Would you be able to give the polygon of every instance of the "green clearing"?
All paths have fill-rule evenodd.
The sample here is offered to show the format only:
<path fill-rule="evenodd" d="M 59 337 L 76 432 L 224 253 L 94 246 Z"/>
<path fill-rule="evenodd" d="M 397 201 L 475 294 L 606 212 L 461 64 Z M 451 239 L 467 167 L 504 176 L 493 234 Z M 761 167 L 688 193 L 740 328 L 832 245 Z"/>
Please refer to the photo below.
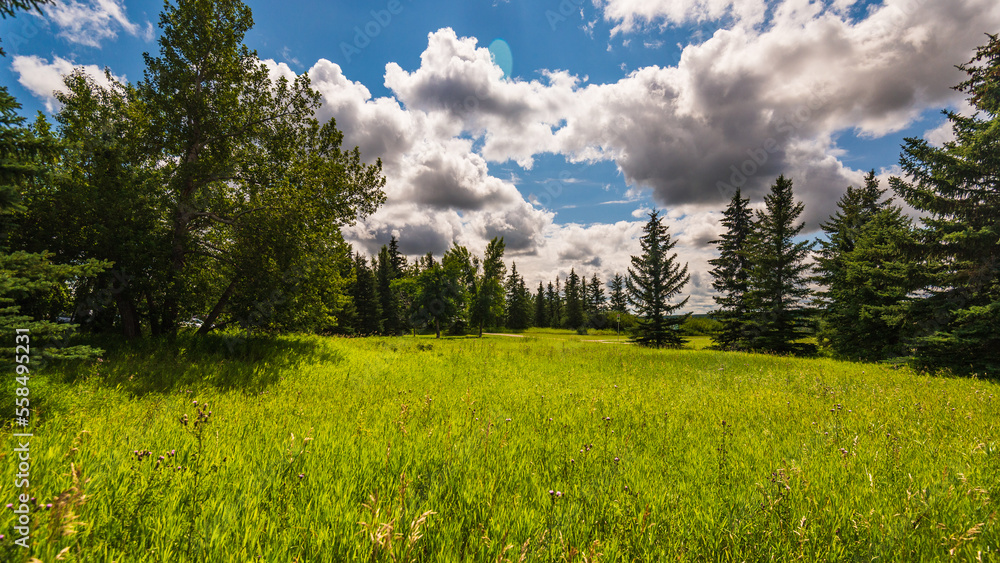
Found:
<path fill-rule="evenodd" d="M 110 345 L 104 361 L 90 366 L 63 367 L 30 380 L 37 423 L 31 443 L 31 484 L 39 503 L 55 505 L 32 513 L 34 556 L 44 561 L 87 561 L 534 561 L 779 560 L 878 561 L 996 560 L 1000 546 L 996 502 L 1000 477 L 1000 390 L 994 382 L 917 375 L 906 368 L 695 350 L 660 351 L 579 340 L 596 337 L 531 330 L 523 337 L 337 339 L 298 336 L 247 342 L 181 337 L 179 352 L 150 340 L 127 348 Z M 186 413 L 190 429 L 196 418 L 195 399 L 213 411 L 199 442 L 178 420 Z M 13 497 L 15 441 L 8 437 L 2 479 L 5 497 Z M 26 561 L 23 551 L 4 541 L 0 561 Z M 13 513 L 7 508 L 0 524 L 10 538 Z"/>

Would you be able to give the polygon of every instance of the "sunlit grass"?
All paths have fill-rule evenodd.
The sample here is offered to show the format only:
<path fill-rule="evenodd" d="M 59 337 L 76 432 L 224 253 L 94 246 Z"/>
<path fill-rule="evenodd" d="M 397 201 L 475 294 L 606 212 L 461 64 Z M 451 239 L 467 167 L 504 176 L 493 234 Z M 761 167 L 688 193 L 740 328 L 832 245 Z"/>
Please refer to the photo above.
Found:
<path fill-rule="evenodd" d="M 147 342 L 142 349 L 113 348 L 102 363 L 50 373 L 44 418 L 32 442 L 32 495 L 56 508 L 35 511 L 34 556 L 49 562 L 68 546 L 67 560 L 88 561 L 400 561 L 525 561 L 786 560 L 912 560 L 996 558 L 999 542 L 996 501 L 1000 471 L 998 386 L 986 381 L 929 377 L 882 366 L 694 350 L 659 351 L 580 340 L 615 338 L 526 331 L 524 337 L 333 339 L 298 337 L 247 343 L 182 341 L 180 354 Z M 195 399 L 212 411 L 197 447 Z M 3 492 L 12 499 L 14 464 L 4 463 Z M 20 551 L 5 547 L 0 560 L 27 560 Z M 0 523 L 9 531 L 13 521 L 9 509 Z"/>

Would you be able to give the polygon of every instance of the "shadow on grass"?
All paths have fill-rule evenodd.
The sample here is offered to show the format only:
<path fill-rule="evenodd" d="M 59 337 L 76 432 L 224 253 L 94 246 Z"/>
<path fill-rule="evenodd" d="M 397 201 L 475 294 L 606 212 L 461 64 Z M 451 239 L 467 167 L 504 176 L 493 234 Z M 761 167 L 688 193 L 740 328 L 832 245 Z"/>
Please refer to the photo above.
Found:
<path fill-rule="evenodd" d="M 174 338 L 148 338 L 132 341 L 106 336 L 88 338 L 87 343 L 106 350 L 101 359 L 95 362 L 77 363 L 60 370 L 66 383 L 71 383 L 81 378 L 96 379 L 101 385 L 117 388 L 136 396 L 198 389 L 208 386 L 222 391 L 239 390 L 248 395 L 259 394 L 277 382 L 283 375 L 305 363 L 337 363 L 343 359 L 341 354 L 323 347 L 320 339 L 295 336 L 245 336 L 229 334 L 214 334 L 199 336 L 192 333 L 183 333 Z"/>

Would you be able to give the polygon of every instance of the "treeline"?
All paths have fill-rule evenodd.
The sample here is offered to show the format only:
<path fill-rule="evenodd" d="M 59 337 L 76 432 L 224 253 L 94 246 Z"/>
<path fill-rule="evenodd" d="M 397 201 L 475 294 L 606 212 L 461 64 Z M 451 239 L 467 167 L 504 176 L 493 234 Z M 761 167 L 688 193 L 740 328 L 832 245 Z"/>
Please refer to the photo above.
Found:
<path fill-rule="evenodd" d="M 536 327 L 566 328 L 580 330 L 614 327 L 623 314 L 627 329 L 635 325 L 635 317 L 628 312 L 623 276 L 617 275 L 610 284 L 610 299 L 604 284 L 596 273 L 588 279 L 572 270 L 564 280 L 557 277 L 546 285 L 540 281 L 536 290 L 529 289 L 513 261 L 509 271 L 502 259 L 505 247 L 503 239 L 498 237 L 490 242 L 483 257 L 472 255 L 466 247 L 455 244 L 438 261 L 429 253 L 410 263 L 398 250 L 398 241 L 394 235 L 376 256 L 369 258 L 359 253 L 355 255 L 350 272 L 344 274 L 352 279 L 350 287 L 351 303 L 345 313 L 340 331 L 360 335 L 397 335 L 430 328 L 437 333 L 458 334 L 481 333 L 484 328 L 518 330 Z"/>

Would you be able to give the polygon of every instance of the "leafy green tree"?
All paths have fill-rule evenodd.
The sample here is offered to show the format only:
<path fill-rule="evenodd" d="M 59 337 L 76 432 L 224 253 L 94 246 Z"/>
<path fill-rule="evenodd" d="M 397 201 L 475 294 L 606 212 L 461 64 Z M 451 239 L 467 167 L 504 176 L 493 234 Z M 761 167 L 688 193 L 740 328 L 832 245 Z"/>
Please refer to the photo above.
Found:
<path fill-rule="evenodd" d="M 679 294 L 690 278 L 687 263 L 682 267 L 676 262 L 678 254 L 669 252 L 676 246 L 676 241 L 672 240 L 658 213 L 654 210 L 648 214 L 650 218 L 643 230 L 644 234 L 640 240 L 642 256 L 631 256 L 632 267 L 628 269 L 626 284 L 628 301 L 635 307 L 640 319 L 633 338 L 639 345 L 654 347 L 678 347 L 687 342 L 681 336 L 679 327 L 691 314 L 677 316 L 672 314 L 687 303 L 688 297 L 677 303 L 671 304 L 671 300 Z"/>
<path fill-rule="evenodd" d="M 886 199 L 873 170 L 867 174 L 863 188 L 850 187 L 838 202 L 838 210 L 822 226 L 828 240 L 821 240 L 816 267 L 817 281 L 826 288 L 816 294 L 823 307 L 823 335 L 834 352 L 843 357 L 867 360 L 903 355 L 902 307 L 907 295 L 920 275 L 915 263 L 906 259 L 905 252 L 914 245 L 911 223 L 892 202 L 891 198 Z"/>
<path fill-rule="evenodd" d="M 481 338 L 485 324 L 496 324 L 502 317 L 504 309 L 504 294 L 502 282 L 505 274 L 505 266 L 502 260 L 505 247 L 503 239 L 494 237 L 487 246 L 482 263 L 482 273 L 476 281 L 472 299 L 472 306 L 470 312 L 470 320 L 474 326 L 478 327 L 478 333 Z"/>
<path fill-rule="evenodd" d="M 111 264 L 94 260 L 85 260 L 72 265 L 52 263 L 53 254 L 45 251 L 33 252 L 11 249 L 11 224 L 25 209 L 20 199 L 20 192 L 31 186 L 41 189 L 52 181 L 53 164 L 62 156 L 63 148 L 51 134 L 47 122 L 40 116 L 34 127 L 24 126 L 25 119 L 16 114 L 21 107 L 5 87 L 0 86 L 0 330 L 11 343 L 16 329 L 28 329 L 31 347 L 42 350 L 34 362 L 46 358 L 87 358 L 102 352 L 88 346 L 64 346 L 75 325 L 56 323 L 57 319 L 25 313 L 34 302 L 56 294 L 72 293 L 73 287 L 80 278 L 96 275 Z M 71 306 L 72 300 L 66 300 L 61 304 Z M 4 358 L 0 363 L 9 364 L 11 360 Z"/>
<path fill-rule="evenodd" d="M 534 311 L 533 326 L 540 327 L 547 327 L 549 322 L 548 315 L 549 308 L 544 286 L 543 282 L 539 281 L 538 289 L 534 298 Z"/>
<path fill-rule="evenodd" d="M 958 373 L 1000 374 L 1000 228 L 997 221 L 1000 216 L 1000 59 L 1000 40 L 997 35 L 988 35 L 988 43 L 978 49 L 971 61 L 958 67 L 969 77 L 955 88 L 966 95 L 976 112 L 970 116 L 945 111 L 956 139 L 939 147 L 932 146 L 923 139 L 907 138 L 899 164 L 911 181 L 895 178 L 890 181 L 892 188 L 910 205 L 925 215 L 918 254 L 929 277 L 923 288 L 924 297 L 915 302 L 910 314 L 922 331 L 914 341 L 916 360 L 922 366 L 933 369 L 948 368 Z"/>
<path fill-rule="evenodd" d="M 741 193 L 738 188 L 725 211 L 721 222 L 726 229 L 719 239 L 710 243 L 718 246 L 719 257 L 708 261 L 713 267 L 710 273 L 713 277 L 712 285 L 718 294 L 713 297 L 719 308 L 711 314 L 720 324 L 720 330 L 711 336 L 716 346 L 724 350 L 735 350 L 746 349 L 750 346 L 746 330 L 750 311 L 749 295 L 751 267 L 750 245 L 755 227 L 752 211 L 749 207 L 749 200 L 741 197 Z"/>
<path fill-rule="evenodd" d="M 241 41 L 253 24 L 250 10 L 237 0 L 192 0 L 166 6 L 160 20 L 159 56 L 145 55 L 146 71 L 140 84 L 102 87 L 79 76 L 70 77 L 59 118 L 63 135 L 80 147 L 66 165 L 82 182 L 67 183 L 54 193 L 38 194 L 37 200 L 81 202 L 78 212 L 91 225 L 102 225 L 108 211 L 90 202 L 114 198 L 124 218 L 107 229 L 88 229 L 78 238 L 67 221 L 41 222 L 37 240 L 67 239 L 66 252 L 87 246 L 80 238 L 118 241 L 124 249 L 118 252 L 103 243 L 92 246 L 93 257 L 115 254 L 116 269 L 121 269 L 124 289 L 115 294 L 119 320 L 126 335 L 141 335 L 140 322 L 145 317 L 153 333 L 174 334 L 181 319 L 197 314 L 205 318 L 201 333 L 230 324 L 293 331 L 333 321 L 347 285 L 334 264 L 351 260 L 339 227 L 375 210 L 384 199 L 381 165 L 364 165 L 357 150 L 341 150 L 342 136 L 333 121 L 320 125 L 313 116 L 321 101 L 306 76 L 272 81 L 265 65 Z"/>
<path fill-rule="evenodd" d="M 531 326 L 532 316 L 532 299 L 523 279 L 516 270 L 516 263 L 512 263 L 511 271 L 507 281 L 506 296 L 507 314 L 506 327 L 515 330 L 522 330 Z"/>
<path fill-rule="evenodd" d="M 460 280 L 462 273 L 456 261 L 449 261 L 447 267 L 441 263 L 431 261 L 429 266 L 420 273 L 417 279 L 418 293 L 417 291 L 415 322 L 426 322 L 433 323 L 435 330 L 436 338 L 441 338 L 441 324 L 447 326 L 453 318 L 462 312 L 465 288 Z"/>
<path fill-rule="evenodd" d="M 625 292 L 625 283 L 624 278 L 620 274 L 616 273 L 610 284 L 611 293 L 610 296 L 610 309 L 615 312 L 622 314 L 628 313 L 627 308 L 628 304 Z"/>
<path fill-rule="evenodd" d="M 811 326 L 806 300 L 810 294 L 807 274 L 809 267 L 806 261 L 814 243 L 804 241 L 796 243 L 794 239 L 804 227 L 804 223 L 796 223 L 804 208 L 803 203 L 795 201 L 792 191 L 792 181 L 782 175 L 777 178 L 765 200 L 766 210 L 757 213 L 756 230 L 751 246 L 752 262 L 750 281 L 750 300 L 753 312 L 747 332 L 750 336 L 749 347 L 755 350 L 779 353 L 801 353 L 810 351 L 813 347 L 795 342 L 808 334 Z"/>

